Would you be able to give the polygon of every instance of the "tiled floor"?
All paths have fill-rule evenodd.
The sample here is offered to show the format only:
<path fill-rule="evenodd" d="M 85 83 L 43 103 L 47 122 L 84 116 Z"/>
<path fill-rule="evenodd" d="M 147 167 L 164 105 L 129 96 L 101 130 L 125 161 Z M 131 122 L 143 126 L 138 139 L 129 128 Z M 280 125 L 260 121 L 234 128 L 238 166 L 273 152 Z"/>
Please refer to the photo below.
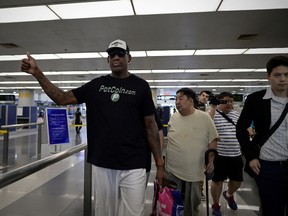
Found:
<path fill-rule="evenodd" d="M 84 153 L 80 152 L 53 165 L 10 185 L 0 190 L 0 216 L 79 216 L 83 215 L 83 179 Z M 226 200 L 221 199 L 221 203 L 222 215 L 232 216 L 236 215 L 241 216 L 255 216 L 259 215 L 259 202 L 254 182 L 250 178 L 245 175 L 245 179 L 240 190 L 236 193 L 235 197 L 239 208 L 236 212 L 228 208 Z M 9 164 L 8 171 L 16 168 L 32 161 L 37 160 L 36 153 L 36 144 L 37 138 L 36 133 L 32 131 L 29 136 L 17 135 L 10 139 L 9 158 Z M 155 167 L 153 163 L 146 194 L 146 212 L 145 216 L 148 216 L 151 212 L 151 206 L 153 195 L 153 181 L 155 177 Z M 73 127 L 70 131 L 71 137 L 71 141 L 70 145 L 62 146 L 61 149 L 66 149 L 74 145 L 86 142 L 86 132 L 84 127 L 80 135 L 76 135 Z M 56 147 L 42 144 L 42 153 L 41 157 L 45 157 L 54 153 Z M 200 207 L 202 216 L 206 215 L 206 203 L 204 200 Z M 2 156 L 2 142 L 0 138 L 0 152 Z M 56 150 L 59 151 L 59 146 Z M 0 155 L 0 162 L 2 160 Z"/>

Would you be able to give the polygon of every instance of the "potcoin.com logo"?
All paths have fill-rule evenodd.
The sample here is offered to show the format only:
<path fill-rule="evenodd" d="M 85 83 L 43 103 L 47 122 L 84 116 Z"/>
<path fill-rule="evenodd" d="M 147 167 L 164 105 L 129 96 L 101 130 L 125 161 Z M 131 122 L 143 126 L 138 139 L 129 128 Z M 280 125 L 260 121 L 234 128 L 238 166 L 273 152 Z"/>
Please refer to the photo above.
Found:
<path fill-rule="evenodd" d="M 120 94 L 116 93 L 114 93 L 111 95 L 111 99 L 113 102 L 117 102 L 120 98 Z"/>

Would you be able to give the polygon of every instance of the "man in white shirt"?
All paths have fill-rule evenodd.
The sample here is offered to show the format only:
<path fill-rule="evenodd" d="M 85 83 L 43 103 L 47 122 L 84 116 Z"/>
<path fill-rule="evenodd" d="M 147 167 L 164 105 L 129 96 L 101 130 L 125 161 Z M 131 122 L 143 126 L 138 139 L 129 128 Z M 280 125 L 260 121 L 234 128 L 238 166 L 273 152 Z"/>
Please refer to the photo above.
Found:
<path fill-rule="evenodd" d="M 167 178 L 177 183 L 180 190 L 185 187 L 184 210 L 184 216 L 199 215 L 198 207 L 201 202 L 200 189 L 200 183 L 204 178 L 204 156 L 207 149 L 216 149 L 217 147 L 218 134 L 212 120 L 208 114 L 199 110 L 194 108 L 194 101 L 196 101 L 196 94 L 192 89 L 186 88 L 181 88 L 176 93 L 176 107 L 178 111 L 172 115 L 168 123 L 168 140 L 166 156 L 166 162 Z M 209 155 L 209 162 L 206 167 L 207 172 L 210 173 L 214 171 L 214 164 L 213 164 L 215 153 L 211 152 Z"/>

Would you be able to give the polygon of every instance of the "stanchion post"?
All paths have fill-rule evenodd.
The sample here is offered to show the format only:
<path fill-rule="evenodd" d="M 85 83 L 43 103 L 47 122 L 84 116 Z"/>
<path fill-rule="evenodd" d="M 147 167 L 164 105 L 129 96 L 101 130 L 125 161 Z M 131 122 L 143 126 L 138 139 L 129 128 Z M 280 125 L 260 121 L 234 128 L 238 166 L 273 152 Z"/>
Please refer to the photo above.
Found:
<path fill-rule="evenodd" d="M 3 167 L 6 167 L 8 164 L 8 155 L 9 139 L 9 130 L 6 130 L 6 132 L 4 132 L 3 137 L 4 135 L 3 139 L 4 137 L 3 142 L 3 154 L 2 161 L 3 159 L 2 163 Z"/>
<path fill-rule="evenodd" d="M 91 216 L 92 214 L 92 177 L 92 165 L 89 163 L 87 163 L 87 147 L 85 150 L 85 155 L 84 172 L 84 191 L 83 210 L 84 216 Z"/>
<path fill-rule="evenodd" d="M 42 140 L 42 124 L 39 124 L 38 127 L 38 132 L 37 147 L 37 156 L 38 158 L 41 154 Z"/>

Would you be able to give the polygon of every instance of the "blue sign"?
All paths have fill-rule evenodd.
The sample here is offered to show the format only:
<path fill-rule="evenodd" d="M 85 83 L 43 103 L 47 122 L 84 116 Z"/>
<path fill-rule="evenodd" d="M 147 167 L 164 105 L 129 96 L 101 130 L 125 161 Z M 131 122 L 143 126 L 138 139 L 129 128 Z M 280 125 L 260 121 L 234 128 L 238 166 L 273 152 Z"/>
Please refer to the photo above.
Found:
<path fill-rule="evenodd" d="M 55 145 L 56 144 L 68 144 L 70 143 L 69 138 L 69 132 L 68 117 L 66 108 L 46 108 L 46 115 L 48 134 L 48 140 L 49 144 Z"/>

